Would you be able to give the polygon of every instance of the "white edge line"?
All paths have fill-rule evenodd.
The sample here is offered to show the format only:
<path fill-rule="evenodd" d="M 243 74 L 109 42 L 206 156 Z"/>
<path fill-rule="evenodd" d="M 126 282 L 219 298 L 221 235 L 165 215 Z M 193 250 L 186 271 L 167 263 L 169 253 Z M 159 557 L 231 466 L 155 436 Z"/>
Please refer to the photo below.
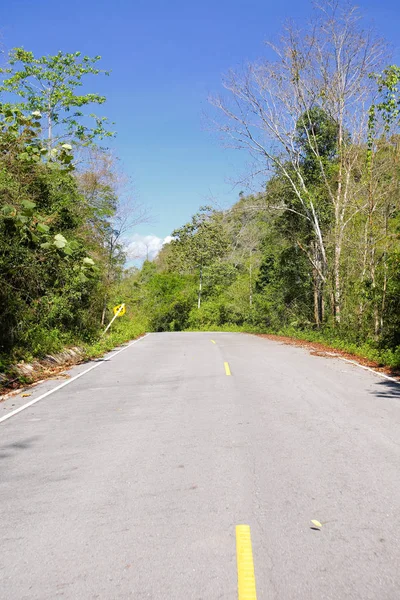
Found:
<path fill-rule="evenodd" d="M 0 423 L 12 417 L 33 405 L 46 397 L 63 388 L 76 380 L 101 365 L 103 361 L 99 361 L 99 362 L 82 372 L 52 389 L 29 402 L 9 413 L 0 418 Z M 110 359 L 114 358 L 117 355 L 141 340 L 149 334 L 146 334 L 140 338 L 133 341 L 126 346 L 119 350 L 113 353 L 110 357 Z"/>
<path fill-rule="evenodd" d="M 334 349 L 331 350 L 333 351 L 328 353 L 332 358 L 336 358 L 345 362 L 347 362 L 365 370 L 369 371 L 374 374 L 400 385 L 400 380 L 393 377 L 388 376 L 385 374 L 375 370 L 369 367 L 362 365 L 358 362 L 347 359 L 335 353 Z M 283 341 L 282 344 L 286 344 Z M 303 347 L 306 349 L 308 347 Z"/>
<path fill-rule="evenodd" d="M 371 372 L 379 376 L 388 380 L 396 383 L 400 386 L 400 382 L 398 379 L 388 376 L 385 374 L 368 367 L 356 362 L 337 355 L 335 355 L 335 358 L 338 358 L 343 361 L 347 362 L 363 369 Z"/>

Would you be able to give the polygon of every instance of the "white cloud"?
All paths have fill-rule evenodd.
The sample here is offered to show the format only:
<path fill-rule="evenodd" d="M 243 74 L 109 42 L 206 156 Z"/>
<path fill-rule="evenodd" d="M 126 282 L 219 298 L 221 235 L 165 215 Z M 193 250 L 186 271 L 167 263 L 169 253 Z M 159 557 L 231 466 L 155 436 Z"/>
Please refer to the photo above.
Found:
<path fill-rule="evenodd" d="M 163 245 L 171 241 L 173 237 L 169 236 L 163 238 L 153 235 L 149 235 L 133 234 L 131 238 L 127 241 L 126 248 L 127 256 L 128 260 L 145 259 L 154 259 L 160 251 Z"/>

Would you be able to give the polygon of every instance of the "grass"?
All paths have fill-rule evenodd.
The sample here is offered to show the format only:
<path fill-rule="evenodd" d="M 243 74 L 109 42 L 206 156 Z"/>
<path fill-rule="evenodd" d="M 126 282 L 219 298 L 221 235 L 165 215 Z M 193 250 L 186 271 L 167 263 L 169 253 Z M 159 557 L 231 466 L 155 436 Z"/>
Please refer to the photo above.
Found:
<path fill-rule="evenodd" d="M 400 368 L 400 346 L 395 349 L 379 348 L 375 343 L 371 342 L 355 343 L 339 337 L 335 331 L 330 329 L 317 331 L 313 330 L 299 330 L 291 328 L 284 328 L 278 331 L 265 331 L 262 333 L 267 333 L 285 336 L 310 342 L 316 342 L 325 344 L 335 349 L 364 358 L 376 363 L 380 366 L 385 366 L 396 370 Z"/>
<path fill-rule="evenodd" d="M 388 367 L 394 370 L 400 370 L 400 346 L 395 349 L 379 348 L 374 342 L 366 342 L 359 344 L 350 341 L 343 338 L 339 337 L 338 333 L 331 329 L 320 330 L 318 331 L 310 329 L 297 329 L 292 327 L 288 327 L 280 329 L 270 329 L 259 326 L 226 324 L 222 326 L 218 326 L 210 324 L 204 326 L 199 329 L 187 329 L 187 331 L 212 331 L 231 332 L 258 333 L 288 337 L 293 339 L 324 344 L 334 349 L 342 351 L 371 361 L 382 367 Z"/>
<path fill-rule="evenodd" d="M 288 327 L 273 330 L 259 326 L 230 324 L 218 325 L 209 324 L 198 328 L 189 328 L 185 331 L 207 331 L 259 333 L 283 336 L 298 340 L 321 343 L 330 347 L 371 361 L 380 366 L 389 367 L 394 370 L 400 370 L 400 346 L 395 349 L 380 348 L 372 342 L 366 342 L 358 344 L 340 337 L 337 331 L 330 329 L 316 331 L 311 329 L 299 329 Z M 69 339 L 64 346 L 79 346 L 82 350 L 82 360 L 89 360 L 100 357 L 114 348 L 139 337 L 149 330 L 147 319 L 142 316 L 133 316 L 117 319 L 110 330 L 103 336 L 99 333 L 97 337 L 90 342 Z M 31 353 L 26 352 L 18 355 L 0 357 L 0 371 L 11 377 L 13 373 L 13 365 L 22 360 L 28 362 L 38 358 Z M 58 336 L 52 336 L 49 331 L 49 346 L 42 355 L 62 349 L 62 347 L 58 348 Z M 18 376 L 18 381 L 26 383 L 25 378 Z"/>
<path fill-rule="evenodd" d="M 12 354 L 0 356 L 0 372 L 4 377 L 4 382 L 0 381 L 0 389 L 3 385 L 6 389 L 10 382 L 22 384 L 32 383 L 39 375 L 34 373 L 32 378 L 23 375 L 16 370 L 16 364 L 20 362 L 28 363 L 39 360 L 47 354 L 56 354 L 69 347 L 78 347 L 82 350 L 80 356 L 82 361 L 94 359 L 102 356 L 116 347 L 137 338 L 147 332 L 147 322 L 142 318 L 132 317 L 118 319 L 112 327 L 103 337 L 100 331 L 94 340 L 87 342 L 67 336 L 63 337 L 53 330 L 48 332 L 48 344 L 45 339 L 41 340 L 41 345 L 29 351 L 23 348 L 16 348 Z"/>
<path fill-rule="evenodd" d="M 139 320 L 131 319 L 130 320 L 121 318 L 113 325 L 111 330 L 94 342 L 83 346 L 84 354 L 87 359 L 91 359 L 99 357 L 103 355 L 107 352 L 120 345 L 128 342 L 145 334 L 147 330 L 147 322 L 143 319 Z"/>

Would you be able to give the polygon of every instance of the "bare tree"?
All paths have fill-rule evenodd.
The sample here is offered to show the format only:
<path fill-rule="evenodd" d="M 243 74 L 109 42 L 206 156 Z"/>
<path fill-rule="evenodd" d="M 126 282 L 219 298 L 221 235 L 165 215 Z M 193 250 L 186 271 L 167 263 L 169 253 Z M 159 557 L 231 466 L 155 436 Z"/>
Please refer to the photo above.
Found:
<path fill-rule="evenodd" d="M 138 225 L 150 221 L 150 215 L 148 209 L 135 200 L 132 188 L 128 179 L 120 170 L 116 159 L 109 153 L 97 148 L 89 148 L 82 159 L 78 179 L 86 199 L 95 209 L 94 214 L 94 221 L 91 225 L 91 232 L 101 227 L 104 253 L 103 261 L 105 265 L 105 292 L 101 322 L 104 325 L 105 320 L 109 290 L 117 275 L 118 265 L 122 266 L 125 261 L 124 249 L 126 245 L 126 238 Z"/>
<path fill-rule="evenodd" d="M 288 181 L 298 201 L 298 212 L 310 225 L 314 239 L 310 248 L 301 247 L 311 263 L 316 283 L 316 314 L 319 321 L 323 315 L 323 289 L 328 277 L 332 273 L 333 283 L 332 304 L 336 322 L 340 323 L 341 305 L 341 255 L 345 230 L 356 214 L 362 209 L 358 200 L 354 174 L 358 167 L 356 148 L 367 141 L 368 109 L 375 85 L 369 76 L 371 72 L 380 68 L 384 55 L 383 43 L 361 28 L 359 15 L 355 7 L 342 6 L 334 0 L 317 7 L 316 19 L 303 31 L 290 24 L 286 27 L 278 44 L 267 44 L 275 53 L 275 60 L 250 64 L 242 73 L 230 72 L 223 82 L 229 94 L 227 98 L 215 97 L 210 101 L 223 115 L 217 126 L 236 148 L 247 149 L 258 164 L 255 170 L 265 174 L 278 173 Z M 300 132 L 319 169 L 325 192 L 325 201 L 331 205 L 334 217 L 333 240 L 325 235 L 313 189 L 306 180 L 303 169 L 304 147 L 298 142 Z M 334 178 L 328 169 L 326 161 L 320 150 L 318 135 L 313 123 L 313 110 L 317 107 L 336 123 L 336 156 L 337 168 Z M 288 210 L 283 202 L 279 209 Z"/>

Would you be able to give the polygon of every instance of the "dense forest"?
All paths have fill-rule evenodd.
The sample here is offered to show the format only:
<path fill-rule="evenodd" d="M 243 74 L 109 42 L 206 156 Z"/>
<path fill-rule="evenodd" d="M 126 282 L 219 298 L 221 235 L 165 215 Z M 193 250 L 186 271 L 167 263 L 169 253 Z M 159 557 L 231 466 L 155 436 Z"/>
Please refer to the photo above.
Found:
<path fill-rule="evenodd" d="M 392 64 L 382 41 L 365 30 L 356 10 L 326 3 L 306 29 L 286 26 L 278 43 L 268 47 L 269 58 L 249 65 L 240 72 L 230 72 L 223 82 L 224 94 L 211 98 L 211 121 L 228 145 L 248 154 L 252 161 L 254 193 L 240 192 L 237 202 L 228 209 L 202 206 L 189 222 L 172 231 L 172 239 L 153 261 L 146 260 L 140 269 L 126 267 L 123 235 L 147 217 L 145 211 L 132 200 L 113 156 L 101 146 L 112 133 L 106 118 L 91 114 L 91 105 L 103 105 L 105 98 L 94 93 L 78 94 L 84 80 L 106 74 L 97 67 L 99 58 L 82 57 L 79 52 L 37 58 L 21 48 L 12 50 L 0 86 L 0 351 L 3 362 L 41 355 L 71 343 L 89 343 L 98 339 L 114 303 L 127 302 L 128 317 L 116 326 L 125 339 L 146 328 L 156 331 L 217 328 L 273 332 L 326 341 L 398 367 L 400 363 L 400 93 L 400 67 Z"/>

